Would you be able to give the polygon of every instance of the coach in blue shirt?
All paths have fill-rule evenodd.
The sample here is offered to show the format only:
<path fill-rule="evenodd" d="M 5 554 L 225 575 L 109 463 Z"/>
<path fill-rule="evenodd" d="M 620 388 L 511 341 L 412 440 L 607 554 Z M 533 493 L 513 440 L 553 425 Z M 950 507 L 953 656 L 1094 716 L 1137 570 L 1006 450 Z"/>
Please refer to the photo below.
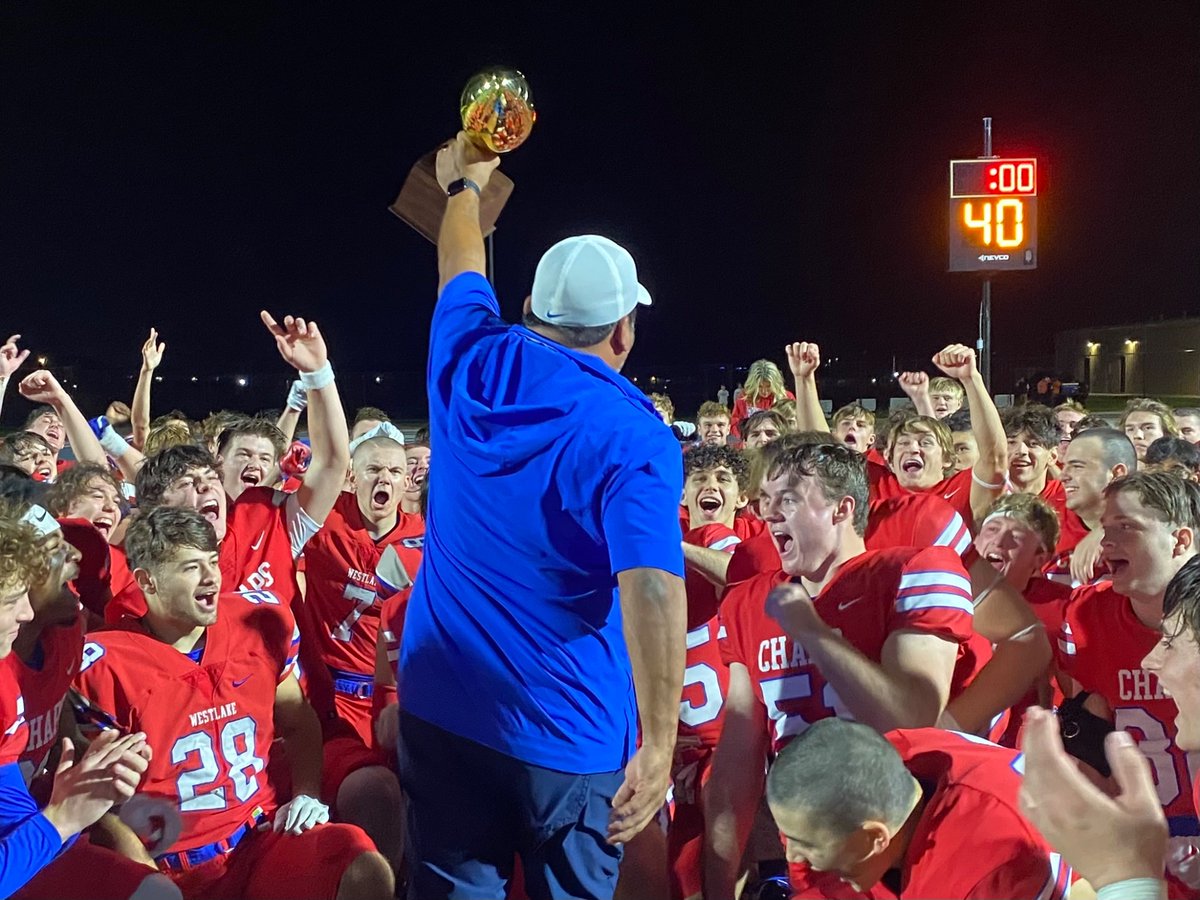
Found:
<path fill-rule="evenodd" d="M 409 803 L 410 898 L 503 897 L 517 855 L 532 899 L 612 897 L 622 845 L 642 829 L 665 803 L 684 667 L 686 605 L 677 509 L 683 486 L 679 446 L 645 397 L 619 373 L 634 343 L 636 307 L 651 303 L 628 252 L 605 237 L 571 237 L 548 249 L 537 268 L 522 327 L 504 323 L 486 270 L 478 198 L 498 160 L 460 134 L 437 158 L 438 179 L 449 195 L 438 243 L 441 289 L 430 336 L 428 386 L 433 451 L 423 565 L 406 612 L 399 670 L 401 706 L 401 775 Z"/>

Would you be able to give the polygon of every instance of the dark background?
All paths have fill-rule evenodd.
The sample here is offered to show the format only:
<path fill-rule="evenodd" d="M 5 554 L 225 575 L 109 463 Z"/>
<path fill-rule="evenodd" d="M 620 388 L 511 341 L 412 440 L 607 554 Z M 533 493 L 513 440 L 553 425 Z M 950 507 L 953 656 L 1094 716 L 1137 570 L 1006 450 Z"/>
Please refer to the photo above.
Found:
<path fill-rule="evenodd" d="M 518 66 L 530 79 L 540 118 L 531 140 L 502 164 L 518 185 L 496 235 L 497 283 L 504 310 L 515 319 L 541 251 L 566 234 L 597 230 L 631 249 L 657 304 L 640 322 L 631 374 L 732 383 L 715 367 L 782 355 L 784 340 L 813 338 L 857 376 L 918 364 L 949 341 L 975 339 L 979 279 L 946 273 L 947 159 L 981 154 L 981 116 L 994 117 L 996 153 L 1040 158 L 1040 268 L 995 280 L 996 390 L 1021 367 L 1049 361 L 1055 329 L 1199 312 L 1200 4 L 1033 3 L 781 4 L 696 7 L 521 4 L 203 4 L 4 4 L 0 9 L 3 138 L 0 142 L 0 330 L 18 332 L 92 403 L 131 392 L 145 331 L 154 324 L 169 344 L 154 408 L 281 405 L 286 374 L 256 316 L 261 307 L 317 318 L 327 335 L 348 403 L 377 402 L 400 414 L 421 414 L 421 377 L 436 280 L 434 249 L 386 211 L 413 161 L 456 130 L 458 94 L 470 73 L 492 62 Z M 4 420 L 11 423 L 27 408 L 12 390 Z M 234 373 L 252 379 L 239 394 Z"/>

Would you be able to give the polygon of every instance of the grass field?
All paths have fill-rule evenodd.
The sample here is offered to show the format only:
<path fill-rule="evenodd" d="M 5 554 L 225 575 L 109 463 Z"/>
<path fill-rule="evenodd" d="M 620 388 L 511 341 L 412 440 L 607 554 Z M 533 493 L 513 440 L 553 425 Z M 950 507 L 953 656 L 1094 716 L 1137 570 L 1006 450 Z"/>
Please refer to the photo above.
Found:
<path fill-rule="evenodd" d="M 1118 412 L 1124 409 L 1126 402 L 1135 395 L 1091 394 L 1085 404 L 1089 410 L 1095 412 Z M 1194 396 L 1162 396 L 1152 398 L 1163 402 L 1172 408 L 1185 407 L 1200 407 L 1200 397 Z"/>

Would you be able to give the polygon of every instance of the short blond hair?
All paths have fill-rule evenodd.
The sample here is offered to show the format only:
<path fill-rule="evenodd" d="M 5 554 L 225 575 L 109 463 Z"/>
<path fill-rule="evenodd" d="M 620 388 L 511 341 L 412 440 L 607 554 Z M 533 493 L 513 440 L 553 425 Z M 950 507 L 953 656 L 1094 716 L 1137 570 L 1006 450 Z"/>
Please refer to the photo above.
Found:
<path fill-rule="evenodd" d="M 190 444 L 194 443 L 191 430 L 187 423 L 173 418 L 149 430 L 144 442 L 143 451 L 144 456 L 151 456 L 169 447 Z"/>
<path fill-rule="evenodd" d="M 891 463 L 896 443 L 900 436 L 912 434 L 929 434 L 935 437 L 943 453 L 943 478 L 954 469 L 955 455 L 952 434 L 944 421 L 929 416 L 916 415 L 906 417 L 895 425 L 888 433 L 885 454 L 885 458 Z"/>
<path fill-rule="evenodd" d="M 957 397 L 961 403 L 965 403 L 965 390 L 960 382 L 956 379 L 944 376 L 938 376 L 930 379 L 928 389 L 930 394 L 939 393 L 948 393 Z"/>
<path fill-rule="evenodd" d="M 1060 524 L 1054 509 L 1038 495 L 1027 493 L 1012 493 L 1003 495 L 995 501 L 986 514 L 984 521 L 994 516 L 1001 516 L 1016 520 L 1027 526 L 1038 535 L 1044 552 L 1053 552 L 1057 546 L 1060 534 Z"/>
<path fill-rule="evenodd" d="M 704 418 L 718 418 L 722 417 L 728 420 L 732 419 L 730 412 L 726 407 L 715 401 L 707 401 L 700 406 L 697 415 L 697 420 Z"/>
<path fill-rule="evenodd" d="M 1068 411 L 1075 412 L 1085 416 L 1089 414 L 1088 409 L 1081 403 L 1073 399 L 1068 399 L 1051 409 L 1054 414 Z"/>

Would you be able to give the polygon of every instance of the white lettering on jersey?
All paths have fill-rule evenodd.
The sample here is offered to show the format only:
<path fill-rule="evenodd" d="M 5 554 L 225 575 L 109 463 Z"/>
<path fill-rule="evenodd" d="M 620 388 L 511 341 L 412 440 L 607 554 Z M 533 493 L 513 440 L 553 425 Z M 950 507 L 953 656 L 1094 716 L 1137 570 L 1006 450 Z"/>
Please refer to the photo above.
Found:
<path fill-rule="evenodd" d="M 1119 695 L 1122 700 L 1160 700 L 1166 698 L 1157 680 L 1151 673 L 1139 668 L 1135 670 L 1123 669 L 1118 672 Z"/>
<path fill-rule="evenodd" d="M 761 642 L 758 656 L 759 670 L 763 672 L 779 671 L 787 669 L 797 668 L 810 662 L 802 645 L 796 642 L 792 642 L 791 653 L 789 658 L 787 646 L 789 639 L 785 636 L 778 636 Z"/>
<path fill-rule="evenodd" d="M 188 714 L 190 722 L 192 728 L 202 725 L 232 717 L 238 714 L 236 701 L 223 704 L 218 707 L 212 707 Z"/>

